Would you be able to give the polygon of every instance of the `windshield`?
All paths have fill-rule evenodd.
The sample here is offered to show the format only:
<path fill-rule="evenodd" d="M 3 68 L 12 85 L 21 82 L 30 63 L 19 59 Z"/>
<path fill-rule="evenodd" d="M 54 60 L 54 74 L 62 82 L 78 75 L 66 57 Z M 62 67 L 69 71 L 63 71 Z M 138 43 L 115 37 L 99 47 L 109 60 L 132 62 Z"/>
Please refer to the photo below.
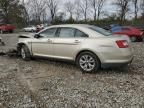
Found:
<path fill-rule="evenodd" d="M 112 35 L 112 32 L 106 30 L 96 26 L 88 26 L 88 28 L 97 32 L 103 35 L 108 36 Z"/>

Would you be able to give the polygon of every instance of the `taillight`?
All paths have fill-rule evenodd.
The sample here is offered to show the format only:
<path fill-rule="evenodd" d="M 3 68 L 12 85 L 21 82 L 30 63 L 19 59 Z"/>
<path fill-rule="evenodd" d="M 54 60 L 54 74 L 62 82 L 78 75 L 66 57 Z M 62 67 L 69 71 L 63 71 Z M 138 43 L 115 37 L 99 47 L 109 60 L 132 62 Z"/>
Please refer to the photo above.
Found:
<path fill-rule="evenodd" d="M 119 48 L 128 48 L 129 46 L 128 42 L 125 40 L 120 40 L 116 41 L 116 42 Z"/>

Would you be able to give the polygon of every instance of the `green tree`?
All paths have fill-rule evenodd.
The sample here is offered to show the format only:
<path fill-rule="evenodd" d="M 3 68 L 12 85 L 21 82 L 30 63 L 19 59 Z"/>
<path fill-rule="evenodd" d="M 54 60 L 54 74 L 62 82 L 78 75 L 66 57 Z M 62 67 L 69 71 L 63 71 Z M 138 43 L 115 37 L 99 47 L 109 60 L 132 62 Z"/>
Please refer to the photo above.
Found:
<path fill-rule="evenodd" d="M 126 19 L 126 14 L 127 16 L 129 9 L 130 11 L 129 4 L 131 0 L 115 0 L 114 3 L 119 9 L 119 16 L 121 24 L 123 24 L 124 23 Z"/>
<path fill-rule="evenodd" d="M 22 22 L 23 22 L 23 15 L 25 11 L 24 12 L 25 8 L 25 7 L 20 4 L 19 1 L 20 0 L 0 0 L 0 9 L 2 9 L 4 14 L 5 22 L 7 23 L 11 23 L 12 22 L 16 24 L 18 24 Z"/>

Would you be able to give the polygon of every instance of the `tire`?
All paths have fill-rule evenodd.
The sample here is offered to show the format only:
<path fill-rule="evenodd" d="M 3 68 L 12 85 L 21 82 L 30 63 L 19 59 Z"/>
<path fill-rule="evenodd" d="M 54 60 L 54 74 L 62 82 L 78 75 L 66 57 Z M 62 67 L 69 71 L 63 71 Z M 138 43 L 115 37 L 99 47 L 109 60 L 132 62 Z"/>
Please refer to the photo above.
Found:
<path fill-rule="evenodd" d="M 9 33 L 13 33 L 13 30 L 10 30 Z"/>
<path fill-rule="evenodd" d="M 76 63 L 79 68 L 80 68 L 83 73 L 90 73 L 97 72 L 99 69 L 101 64 L 99 58 L 94 54 L 90 52 L 84 52 L 80 53 L 76 60 Z"/>
<path fill-rule="evenodd" d="M 25 45 L 23 45 L 20 49 L 20 54 L 22 59 L 26 61 L 29 61 L 31 59 L 31 55 L 29 50 L 27 46 Z"/>
<path fill-rule="evenodd" d="M 130 38 L 132 42 L 136 42 L 137 38 L 133 36 L 131 37 Z"/>

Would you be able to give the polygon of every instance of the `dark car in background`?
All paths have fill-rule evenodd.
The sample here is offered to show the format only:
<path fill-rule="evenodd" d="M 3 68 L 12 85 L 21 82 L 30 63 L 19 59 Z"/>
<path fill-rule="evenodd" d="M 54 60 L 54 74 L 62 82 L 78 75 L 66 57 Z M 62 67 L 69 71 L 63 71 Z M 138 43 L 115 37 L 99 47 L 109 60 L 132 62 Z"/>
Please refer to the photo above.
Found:
<path fill-rule="evenodd" d="M 4 14 L 2 10 L 0 8 L 0 32 L 1 34 L 5 32 L 13 33 L 13 31 L 14 31 L 16 27 L 15 26 L 10 23 L 12 22 L 7 21 Z"/>
<path fill-rule="evenodd" d="M 14 25 L 8 24 L 1 24 L 0 27 L 0 33 L 3 34 L 5 32 L 13 33 L 13 31 L 14 31 L 16 27 Z"/>
<path fill-rule="evenodd" d="M 144 37 L 144 31 L 142 29 L 134 27 L 128 26 L 118 26 L 114 27 L 110 30 L 115 34 L 125 35 L 129 36 L 132 42 L 141 41 L 143 41 Z"/>
<path fill-rule="evenodd" d="M 112 24 L 110 25 L 104 26 L 103 29 L 111 31 L 110 30 L 115 27 L 120 26 L 119 24 Z"/>
<path fill-rule="evenodd" d="M 137 28 L 144 32 L 144 26 L 139 26 L 135 27 Z"/>

